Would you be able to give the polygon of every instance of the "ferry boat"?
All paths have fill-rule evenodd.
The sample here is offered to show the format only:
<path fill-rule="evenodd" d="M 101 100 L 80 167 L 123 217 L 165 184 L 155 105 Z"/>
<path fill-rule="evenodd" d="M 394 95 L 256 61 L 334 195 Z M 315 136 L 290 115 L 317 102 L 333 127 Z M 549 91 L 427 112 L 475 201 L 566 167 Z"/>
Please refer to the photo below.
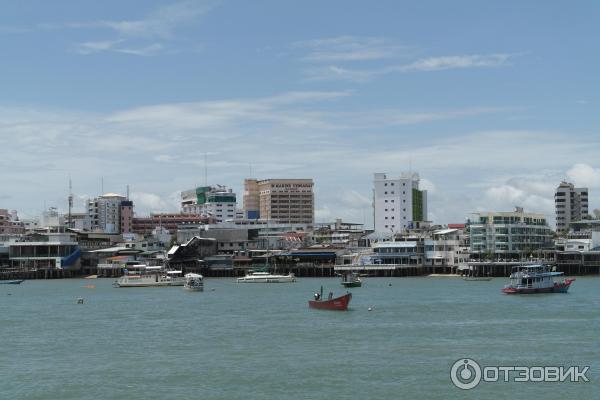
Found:
<path fill-rule="evenodd" d="M 292 272 L 287 275 L 283 275 L 271 274 L 268 272 L 250 272 L 243 277 L 237 278 L 237 283 L 289 283 L 297 281 L 296 280 L 295 276 Z"/>
<path fill-rule="evenodd" d="M 203 291 L 203 276 L 199 274 L 191 273 L 189 273 L 185 275 L 185 279 L 184 288 L 191 291 Z"/>
<path fill-rule="evenodd" d="M 321 287 L 320 293 L 315 293 L 314 300 L 309 300 L 309 308 L 339 311 L 347 311 L 349 303 L 352 297 L 352 294 L 348 292 L 344 295 L 334 298 L 332 292 L 330 292 L 327 299 L 323 299 L 323 288 Z"/>
<path fill-rule="evenodd" d="M 355 272 L 347 272 L 343 274 L 342 275 L 342 279 L 341 284 L 345 287 L 361 287 L 362 285 L 362 281 L 360 278 L 359 274 Z"/>
<path fill-rule="evenodd" d="M 125 270 L 125 274 L 112 284 L 115 288 L 130 287 L 153 287 L 176 286 L 183 286 L 185 282 L 185 278 L 182 275 L 182 271 L 166 270 L 160 266 L 148 266 L 144 264 L 129 265 Z"/>
<path fill-rule="evenodd" d="M 563 272 L 554 272 L 549 270 L 548 266 L 544 265 L 531 265 L 523 266 L 513 267 L 510 277 L 510 284 L 505 286 L 501 291 L 506 294 L 523 294 L 546 293 L 566 293 L 574 279 L 564 279 L 558 282 L 554 280 L 555 277 L 563 275 Z"/>

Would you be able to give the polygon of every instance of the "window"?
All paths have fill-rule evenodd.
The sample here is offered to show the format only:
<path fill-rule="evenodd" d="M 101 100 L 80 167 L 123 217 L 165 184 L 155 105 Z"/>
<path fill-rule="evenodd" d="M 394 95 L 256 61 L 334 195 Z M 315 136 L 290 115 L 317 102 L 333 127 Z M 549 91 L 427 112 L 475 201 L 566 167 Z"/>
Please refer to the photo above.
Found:
<path fill-rule="evenodd" d="M 391 186 L 394 186 L 394 183 L 392 181 Z"/>
<path fill-rule="evenodd" d="M 389 193 L 386 191 L 383 193 L 386 195 Z"/>
<path fill-rule="evenodd" d="M 386 203 L 389 201 L 386 199 L 385 202 Z M 393 203 L 393 200 L 392 201 Z"/>
<path fill-rule="evenodd" d="M 388 210 L 389 209 L 385 209 L 386 213 Z"/>
<path fill-rule="evenodd" d="M 385 225 L 385 228 L 388 228 L 388 225 Z"/>
<path fill-rule="evenodd" d="M 383 185 L 387 187 L 388 184 L 386 183 Z"/>

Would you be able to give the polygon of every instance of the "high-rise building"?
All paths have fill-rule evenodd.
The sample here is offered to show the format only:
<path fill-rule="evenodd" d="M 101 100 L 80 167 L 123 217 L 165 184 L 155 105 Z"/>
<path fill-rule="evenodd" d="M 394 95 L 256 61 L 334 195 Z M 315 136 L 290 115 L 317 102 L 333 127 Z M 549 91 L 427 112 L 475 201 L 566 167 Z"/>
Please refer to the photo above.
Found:
<path fill-rule="evenodd" d="M 126 233 L 130 233 L 132 224 L 133 212 L 133 203 L 123 196 L 113 193 L 107 193 L 88 202 L 88 214 L 90 221 L 90 226 L 92 231 L 96 231 L 113 234 Z"/>
<path fill-rule="evenodd" d="M 573 184 L 563 181 L 557 188 L 555 194 L 556 226 L 557 232 L 562 233 L 568 232 L 571 221 L 579 221 L 588 216 L 588 188 L 575 188 Z"/>
<path fill-rule="evenodd" d="M 182 213 L 187 214 L 199 215 L 214 218 L 219 223 L 236 218 L 236 194 L 230 189 L 224 186 L 219 185 L 212 187 L 213 186 L 198 187 L 194 189 L 183 191 L 181 194 L 181 201 Z"/>
<path fill-rule="evenodd" d="M 274 220 L 281 223 L 301 223 L 312 224 L 314 221 L 314 195 L 313 190 L 314 184 L 312 179 L 269 179 L 261 180 L 247 179 L 245 183 L 244 206 L 246 216 L 250 215 L 259 217 L 263 220 Z M 256 206 L 258 203 L 258 216 L 256 213 Z"/>
<path fill-rule="evenodd" d="M 399 177 L 389 177 L 384 173 L 374 173 L 373 203 L 374 209 L 374 228 L 376 232 L 399 232 L 403 230 L 416 227 L 416 222 L 427 221 L 427 190 L 419 190 L 419 183 L 420 179 L 418 173 L 404 173 Z"/>
<path fill-rule="evenodd" d="M 244 217 L 248 219 L 260 219 L 260 193 L 258 184 L 258 180 L 254 179 L 245 179 L 244 184 L 243 204 L 244 212 Z"/>

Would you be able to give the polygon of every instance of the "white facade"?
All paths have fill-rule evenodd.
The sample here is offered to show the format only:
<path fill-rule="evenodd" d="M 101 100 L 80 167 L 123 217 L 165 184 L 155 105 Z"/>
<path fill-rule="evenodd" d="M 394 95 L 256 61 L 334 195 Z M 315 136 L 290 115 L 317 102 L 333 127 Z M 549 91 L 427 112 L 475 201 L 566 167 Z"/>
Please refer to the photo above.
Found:
<path fill-rule="evenodd" d="M 425 221 L 427 218 L 427 192 L 419 190 L 419 177 L 418 173 L 403 174 L 399 177 L 390 178 L 384 173 L 374 173 L 373 203 L 374 209 L 374 228 L 376 232 L 400 232 L 413 226 L 415 221 Z"/>
<path fill-rule="evenodd" d="M 90 218 L 91 231 L 98 231 L 106 233 L 115 234 L 120 233 L 121 221 L 121 203 L 127 199 L 123 196 L 113 193 L 109 193 L 88 202 L 88 214 Z"/>

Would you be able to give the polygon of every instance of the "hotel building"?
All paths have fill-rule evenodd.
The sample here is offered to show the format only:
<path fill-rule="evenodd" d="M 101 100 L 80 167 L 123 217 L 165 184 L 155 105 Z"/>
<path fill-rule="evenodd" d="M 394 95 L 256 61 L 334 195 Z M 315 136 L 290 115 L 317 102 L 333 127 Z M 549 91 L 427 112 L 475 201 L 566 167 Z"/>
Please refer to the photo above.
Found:
<path fill-rule="evenodd" d="M 427 221 L 427 190 L 419 190 L 419 183 L 420 179 L 418 173 L 404 173 L 399 177 L 389 177 L 384 173 L 374 173 L 374 180 L 373 198 L 374 214 L 374 226 L 375 232 L 389 232 L 393 233 L 416 227 L 416 222 Z"/>

